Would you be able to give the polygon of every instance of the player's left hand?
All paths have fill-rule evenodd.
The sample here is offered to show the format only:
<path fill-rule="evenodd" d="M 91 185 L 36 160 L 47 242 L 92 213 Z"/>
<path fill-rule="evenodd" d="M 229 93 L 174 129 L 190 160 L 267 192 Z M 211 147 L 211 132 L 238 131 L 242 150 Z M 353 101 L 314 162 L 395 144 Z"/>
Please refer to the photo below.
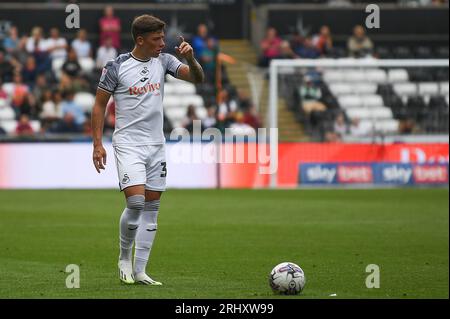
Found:
<path fill-rule="evenodd" d="M 176 51 L 179 56 L 187 60 L 190 60 L 194 58 L 194 52 L 192 46 L 187 42 L 185 40 L 183 36 L 180 36 L 179 38 L 181 42 L 181 44 L 175 48 Z"/>

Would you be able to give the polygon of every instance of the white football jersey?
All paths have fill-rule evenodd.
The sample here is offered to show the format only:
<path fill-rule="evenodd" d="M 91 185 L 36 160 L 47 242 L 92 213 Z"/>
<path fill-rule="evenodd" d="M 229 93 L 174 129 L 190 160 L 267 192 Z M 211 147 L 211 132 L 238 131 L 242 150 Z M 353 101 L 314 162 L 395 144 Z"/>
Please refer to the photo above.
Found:
<path fill-rule="evenodd" d="M 169 74 L 176 77 L 179 69 L 182 64 L 178 59 L 169 54 L 162 54 L 157 58 L 152 58 L 146 62 L 135 57 L 130 53 L 126 53 L 107 63 L 103 70 L 98 87 L 112 94 L 114 98 L 116 116 L 115 131 L 113 137 L 113 145 L 160 145 L 165 143 L 165 138 L 163 132 L 163 100 L 165 75 Z"/>

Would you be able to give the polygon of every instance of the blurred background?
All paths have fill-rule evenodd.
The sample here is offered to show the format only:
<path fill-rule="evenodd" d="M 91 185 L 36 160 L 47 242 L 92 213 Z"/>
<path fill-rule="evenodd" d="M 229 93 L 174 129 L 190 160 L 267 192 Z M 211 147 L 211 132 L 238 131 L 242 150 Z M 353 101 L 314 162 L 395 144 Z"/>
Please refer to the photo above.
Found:
<path fill-rule="evenodd" d="M 55 1 L 21 1 L 14 2 L 0 1 L 0 188 L 115 188 L 117 183 L 111 155 L 109 171 L 100 177 L 96 176 L 91 163 L 91 132 L 90 118 L 101 70 L 107 61 L 134 48 L 129 27 L 134 17 L 147 12 L 166 20 L 166 51 L 173 54 L 180 33 L 193 45 L 197 58 L 205 70 L 207 82 L 196 86 L 168 77 L 165 92 L 165 133 L 168 140 L 168 151 L 178 152 L 182 145 L 170 142 L 170 133 L 182 128 L 193 133 L 193 120 L 202 120 L 202 130 L 214 127 L 224 133 L 227 128 L 236 136 L 247 136 L 256 129 L 270 127 L 269 83 L 271 79 L 269 68 L 271 60 L 336 61 L 336 66 L 288 66 L 278 70 L 277 123 L 279 130 L 278 161 L 278 171 L 274 178 L 259 174 L 257 163 L 211 164 L 169 163 L 169 188 L 245 188 L 339 185 L 372 186 L 448 185 L 449 80 L 448 63 L 448 0 L 384 0 L 375 2 L 380 8 L 380 28 L 367 29 L 367 2 L 358 0 L 308 0 L 304 1 L 262 0 L 211 0 Z M 66 5 L 77 3 L 80 9 L 80 29 L 66 29 Z M 112 98 L 108 104 L 104 135 L 111 154 L 110 142 L 115 122 L 115 106 Z M 391 66 L 340 68 L 339 62 L 393 60 Z M 191 143 L 201 147 L 201 138 L 193 135 Z M 255 136 L 249 136 L 245 148 L 256 141 Z M 221 147 L 230 146 L 225 137 Z M 418 62 L 404 65 L 405 60 Z"/>

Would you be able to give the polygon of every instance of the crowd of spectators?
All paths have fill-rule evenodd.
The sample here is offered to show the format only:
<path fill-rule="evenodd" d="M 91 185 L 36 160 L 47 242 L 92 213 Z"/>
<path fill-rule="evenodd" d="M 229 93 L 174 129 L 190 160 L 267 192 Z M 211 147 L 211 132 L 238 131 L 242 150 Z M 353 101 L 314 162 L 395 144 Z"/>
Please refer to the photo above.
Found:
<path fill-rule="evenodd" d="M 280 36 L 275 28 L 269 27 L 264 38 L 260 44 L 260 50 L 261 54 L 259 64 L 262 67 L 268 67 L 272 59 L 309 59 L 341 57 L 344 50 L 348 56 L 358 58 L 372 55 L 374 52 L 374 45 L 370 38 L 366 33 L 364 27 L 360 25 L 355 26 L 352 34 L 347 41 L 347 47 L 345 50 L 335 47 L 332 33 L 329 26 L 325 25 L 320 28 L 317 34 L 302 34 L 297 31 L 285 37 Z"/>
<path fill-rule="evenodd" d="M 268 67 L 272 59 L 310 59 L 333 58 L 354 58 L 413 59 L 448 58 L 448 46 L 437 47 L 432 49 L 424 46 L 418 46 L 411 49 L 400 45 L 392 49 L 381 46 L 376 47 L 362 25 L 355 25 L 352 34 L 345 40 L 346 48 L 342 48 L 343 41 L 334 41 L 333 33 L 329 27 L 325 25 L 320 28 L 316 34 L 303 34 L 295 32 L 285 37 L 281 37 L 275 28 L 268 28 L 265 37 L 260 44 L 261 55 L 259 65 L 264 68 Z M 370 126 L 356 117 L 349 118 L 331 92 L 321 75 L 321 70 L 310 69 L 283 78 L 283 85 L 289 89 L 281 87 L 289 108 L 300 123 L 308 136 L 314 140 L 330 142 L 338 142 L 350 136 L 358 138 L 367 137 L 377 130 L 374 125 Z M 412 108 L 407 109 L 408 115 L 403 115 L 396 111 L 396 106 L 387 103 L 385 107 L 390 107 L 393 111 L 393 119 L 398 120 L 397 134 L 412 134 L 416 132 L 439 132 L 445 129 L 445 123 L 433 119 L 431 113 L 424 116 L 416 116 Z M 417 69 L 417 73 L 426 74 L 419 79 L 412 70 L 408 71 L 413 82 L 425 82 L 434 79 L 438 82 L 448 81 L 448 71 L 442 70 L 446 75 L 439 77 L 430 72 Z M 439 107 L 448 109 L 448 104 L 441 95 Z M 419 112 L 425 112 L 425 103 L 420 103 L 423 107 Z M 383 99 L 388 100 L 387 95 L 380 95 Z M 413 105 L 413 97 L 407 102 Z M 399 103 L 406 104 L 406 100 Z M 419 102 L 422 98 L 418 96 Z M 394 91 L 391 95 L 395 95 Z"/>
<path fill-rule="evenodd" d="M 197 29 L 197 33 L 192 39 L 192 45 L 197 59 L 202 66 L 205 73 L 205 83 L 199 85 L 199 92 L 206 92 L 206 94 L 202 94 L 206 104 L 207 117 L 202 119 L 201 130 L 203 131 L 209 128 L 218 128 L 223 134 L 228 127 L 236 132 L 244 134 L 249 133 L 256 130 L 262 126 L 259 116 L 247 92 L 236 88 L 230 84 L 226 74 L 226 70 L 222 64 L 218 65 L 219 61 L 219 44 L 217 39 L 210 32 L 207 24 L 200 24 Z M 182 126 L 192 133 L 194 129 L 194 121 L 200 119 L 194 106 L 190 105 L 187 110 L 185 118 Z M 218 86 L 222 88 L 216 93 L 217 86 L 217 68 L 221 68 L 221 82 Z"/>
<path fill-rule="evenodd" d="M 88 37 L 87 31 L 80 28 L 72 41 L 60 34 L 60 30 L 54 26 L 46 34 L 42 28 L 38 26 L 34 27 L 29 33 L 25 30 L 19 30 L 17 26 L 11 26 L 0 40 L 0 108 L 4 109 L 9 106 L 14 112 L 14 118 L 17 122 L 15 133 L 20 136 L 28 136 L 51 133 L 76 133 L 90 135 L 90 115 L 73 99 L 78 92 L 87 92 L 94 93 L 101 70 L 106 63 L 117 56 L 120 45 L 120 19 L 114 16 L 114 12 L 111 6 L 107 6 L 104 11 L 104 15 L 99 21 L 99 43 L 93 43 Z M 36 132 L 30 124 L 31 121 L 40 121 L 40 130 Z M 86 71 L 81 63 L 83 59 L 94 65 Z M 55 70 L 54 63 L 60 60 L 60 72 Z M 5 130 L 1 129 L 0 134 L 5 134 Z"/>
<path fill-rule="evenodd" d="M 18 124 L 12 135 L 23 136 L 47 136 L 51 134 L 75 134 L 89 137 L 91 133 L 90 120 L 90 112 L 79 103 L 77 97 L 80 93 L 87 92 L 94 95 L 103 66 L 121 52 L 125 51 L 120 42 L 121 22 L 114 14 L 112 7 L 107 6 L 104 11 L 104 15 L 99 21 L 99 32 L 98 43 L 93 42 L 85 29 L 79 29 L 74 39 L 70 40 L 62 35 L 57 28 L 51 28 L 47 33 L 40 27 L 34 27 L 29 33 L 12 25 L 0 41 L 0 114 L 6 108 L 14 110 L 13 118 Z M 217 93 L 217 73 L 219 49 L 218 39 L 210 35 L 207 25 L 200 24 L 196 35 L 190 39 L 195 51 L 196 57 L 203 67 L 206 75 L 206 82 L 197 88 L 198 93 L 204 98 L 207 114 L 202 123 L 203 129 L 214 127 L 221 129 L 241 125 L 258 128 L 260 124 L 252 107 L 247 94 L 236 90 L 229 82 L 226 76 L 226 71 L 222 65 L 222 89 Z M 108 105 L 105 121 L 105 135 L 113 134 L 115 122 L 115 105 L 112 98 Z M 193 120 L 198 119 L 196 107 L 190 106 L 183 126 L 190 129 Z M 90 60 L 93 68 L 85 71 L 82 60 Z M 169 134 L 172 127 L 169 119 L 165 117 L 165 131 Z M 54 65 L 58 60 L 60 64 L 60 71 L 55 70 Z M 39 131 L 32 123 L 39 122 Z M 2 127 L 0 135 L 7 134 Z"/>

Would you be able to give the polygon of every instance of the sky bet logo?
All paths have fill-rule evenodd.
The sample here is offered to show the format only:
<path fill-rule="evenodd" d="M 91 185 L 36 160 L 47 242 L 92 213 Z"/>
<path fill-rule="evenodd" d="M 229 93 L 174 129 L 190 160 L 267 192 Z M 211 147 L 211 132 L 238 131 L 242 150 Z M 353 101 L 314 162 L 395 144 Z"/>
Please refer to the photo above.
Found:
<path fill-rule="evenodd" d="M 154 92 L 156 92 L 159 94 L 160 89 L 161 87 L 160 83 L 149 83 L 142 87 L 130 87 L 129 90 L 129 94 L 132 95 L 139 95 L 146 94 Z"/>
<path fill-rule="evenodd" d="M 335 182 L 337 173 L 337 169 L 335 165 L 312 165 L 306 164 L 301 166 L 301 171 L 305 174 L 302 174 L 301 179 L 304 183 L 331 184 Z"/>
<path fill-rule="evenodd" d="M 403 167 L 396 165 L 392 165 L 394 166 L 389 166 L 384 168 L 382 172 L 383 177 L 383 181 L 387 183 L 394 183 L 407 184 L 411 182 L 412 174 L 413 174 L 412 169 L 411 167 Z"/>

